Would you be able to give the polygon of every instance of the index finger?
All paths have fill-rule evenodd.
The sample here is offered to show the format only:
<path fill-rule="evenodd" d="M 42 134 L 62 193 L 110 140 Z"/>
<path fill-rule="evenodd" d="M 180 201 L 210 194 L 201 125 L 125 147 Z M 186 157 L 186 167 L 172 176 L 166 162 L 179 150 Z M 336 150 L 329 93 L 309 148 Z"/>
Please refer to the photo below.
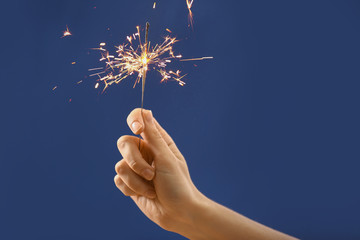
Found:
<path fill-rule="evenodd" d="M 117 143 L 118 148 L 123 157 L 129 166 L 134 172 L 148 180 L 150 180 L 154 177 L 155 171 L 143 157 L 138 147 L 139 141 L 142 141 L 141 140 L 133 136 L 123 136 L 121 137 L 120 137 Z"/>

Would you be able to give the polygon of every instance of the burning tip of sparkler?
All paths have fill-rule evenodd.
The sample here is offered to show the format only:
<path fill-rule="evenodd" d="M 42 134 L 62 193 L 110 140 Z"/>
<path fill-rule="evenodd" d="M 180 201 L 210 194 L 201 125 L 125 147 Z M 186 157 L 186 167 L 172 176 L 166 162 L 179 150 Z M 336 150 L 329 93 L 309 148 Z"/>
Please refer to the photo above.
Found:
<path fill-rule="evenodd" d="M 142 81 L 142 87 L 144 88 L 147 72 L 150 70 L 157 70 L 161 76 L 161 82 L 176 81 L 181 86 L 185 85 L 183 79 L 186 75 L 181 74 L 180 70 L 173 71 L 167 69 L 169 63 L 177 61 L 192 61 L 210 59 L 214 57 L 207 57 L 187 59 L 182 59 L 182 54 L 174 54 L 173 47 L 178 40 L 174 37 L 167 36 L 162 43 L 150 47 L 150 43 L 148 40 L 149 23 L 146 23 L 145 36 L 145 41 L 141 42 L 140 27 L 136 26 L 137 32 L 126 37 L 128 43 L 117 46 L 116 56 L 110 54 L 106 49 L 101 47 L 105 51 L 101 53 L 100 61 L 104 63 L 104 67 L 88 69 L 88 71 L 93 72 L 89 77 L 96 76 L 99 78 L 95 86 L 96 89 L 100 87 L 100 84 L 104 84 L 103 92 L 110 86 L 121 82 L 125 79 L 131 76 L 135 76 L 135 80 L 134 87 Z M 167 32 L 172 32 L 168 28 Z"/>
<path fill-rule="evenodd" d="M 69 29 L 67 25 L 66 28 L 67 29 L 63 32 L 63 36 L 60 38 L 68 37 L 66 36 L 71 36 L 72 34 Z"/>
<path fill-rule="evenodd" d="M 142 58 L 142 62 L 144 65 L 148 63 L 149 60 L 145 54 Z"/>

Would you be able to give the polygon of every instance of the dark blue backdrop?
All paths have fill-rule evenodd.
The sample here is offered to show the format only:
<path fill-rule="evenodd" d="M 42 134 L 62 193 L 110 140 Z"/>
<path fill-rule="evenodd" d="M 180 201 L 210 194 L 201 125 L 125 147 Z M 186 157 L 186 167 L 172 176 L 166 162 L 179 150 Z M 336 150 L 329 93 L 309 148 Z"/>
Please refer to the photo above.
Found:
<path fill-rule="evenodd" d="M 181 41 L 174 49 L 187 57 L 214 56 L 215 60 L 180 65 L 187 75 L 185 88 L 174 83 L 160 84 L 157 73 L 149 73 L 145 103 L 172 136 L 187 159 L 194 182 L 202 192 L 211 198 L 259 222 L 304 239 L 360 239 L 359 145 L 360 1 L 275 1 L 195 0 L 193 8 L 195 23 L 194 33 L 187 28 L 187 11 L 185 0 L 157 0 L 157 10 L 152 9 L 153 1 L 135 0 L 76 1 L 72 0 L 2 1 L 0 14 L 1 40 L 0 77 L 1 83 L 0 220 L 0 239 L 63 240 L 134 239 L 184 239 L 178 235 L 164 231 L 148 220 L 129 199 L 123 196 L 113 184 L 114 164 L 121 159 L 116 147 L 117 138 L 130 132 L 125 121 L 129 112 L 140 104 L 140 88 L 132 89 L 133 80 L 127 80 L 101 95 L 94 87 L 94 79 L 85 78 L 88 68 L 97 66 L 98 54 L 88 50 L 104 41 L 113 44 L 123 43 L 127 34 L 133 33 L 136 26 L 151 22 L 150 40 L 157 43 L 166 33 L 164 28 L 170 28 Z M 73 32 L 73 37 L 61 39 L 61 34 L 67 24 Z M 85 80 L 81 86 L 74 84 L 80 80 Z M 55 91 L 50 90 L 56 85 L 60 87 Z"/>

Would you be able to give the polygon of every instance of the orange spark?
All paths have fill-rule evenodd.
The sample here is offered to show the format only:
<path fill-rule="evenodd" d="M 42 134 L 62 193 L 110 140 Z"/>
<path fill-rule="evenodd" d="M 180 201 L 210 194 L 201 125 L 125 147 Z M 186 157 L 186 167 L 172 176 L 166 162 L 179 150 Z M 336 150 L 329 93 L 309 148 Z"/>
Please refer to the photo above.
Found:
<path fill-rule="evenodd" d="M 75 62 L 70 63 L 73 65 L 74 65 L 77 63 Z"/>
<path fill-rule="evenodd" d="M 69 29 L 67 25 L 66 28 L 67 29 L 63 32 L 63 36 L 60 38 L 68 37 L 66 36 L 71 36 L 72 34 Z"/>
<path fill-rule="evenodd" d="M 193 29 L 193 14 L 191 10 L 193 3 L 194 0 L 186 0 L 188 10 L 189 10 L 188 20 L 189 22 L 189 27 L 191 26 Z"/>
<path fill-rule="evenodd" d="M 173 33 L 172 32 L 170 29 L 166 28 L 166 32 L 167 30 L 169 33 Z"/>

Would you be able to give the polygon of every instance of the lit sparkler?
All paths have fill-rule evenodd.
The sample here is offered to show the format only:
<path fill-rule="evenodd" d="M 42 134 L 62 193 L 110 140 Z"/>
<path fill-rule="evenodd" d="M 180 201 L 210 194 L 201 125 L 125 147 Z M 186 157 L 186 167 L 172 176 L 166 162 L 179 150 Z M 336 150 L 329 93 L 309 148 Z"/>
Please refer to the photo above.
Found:
<path fill-rule="evenodd" d="M 150 43 L 148 40 L 149 23 L 146 23 L 145 40 L 143 44 L 141 40 L 140 29 L 141 28 L 137 27 L 137 33 L 127 37 L 128 43 L 121 45 L 117 47 L 116 56 L 110 54 L 107 50 L 103 48 L 106 44 L 101 43 L 99 48 L 95 49 L 102 52 L 101 61 L 106 63 L 106 67 L 89 69 L 89 71 L 99 71 L 89 76 L 98 76 L 99 79 L 95 86 L 96 90 L 99 86 L 99 81 L 105 84 L 103 92 L 110 86 L 118 83 L 132 75 L 136 76 L 134 87 L 142 80 L 141 113 L 143 112 L 145 86 L 147 73 L 150 69 L 157 70 L 162 77 L 161 82 L 165 82 L 170 80 L 174 80 L 184 87 L 185 83 L 182 79 L 187 75 L 182 75 L 180 70 L 173 71 L 171 70 L 167 70 L 167 65 L 175 59 L 180 60 L 183 55 L 175 55 L 173 51 L 173 45 L 178 41 L 174 38 L 167 36 L 161 44 L 157 44 L 153 47 L 150 47 Z M 211 59 L 214 57 L 204 57 L 200 58 L 184 59 L 184 61 L 193 61 L 200 60 Z M 135 45 L 135 41 L 138 41 L 138 45 Z M 139 150 L 141 141 L 139 139 Z M 168 28 L 167 32 L 171 32 Z"/>
<path fill-rule="evenodd" d="M 173 46 L 177 41 L 177 39 L 172 37 L 167 36 L 161 44 L 157 44 L 153 47 L 150 47 L 150 42 L 148 42 L 147 34 L 149 26 L 147 23 L 146 31 L 145 42 L 141 41 L 140 29 L 138 26 L 136 33 L 127 37 L 127 43 L 117 47 L 116 55 L 111 55 L 103 46 L 94 49 L 97 50 L 102 51 L 102 56 L 100 59 L 101 62 L 105 62 L 106 66 L 101 68 L 97 68 L 89 69 L 89 71 L 99 71 L 89 76 L 98 76 L 100 80 L 97 80 L 105 85 L 103 91 L 105 91 L 109 86 L 119 83 L 130 76 L 136 76 L 134 87 L 142 80 L 142 87 L 144 91 L 146 76 L 147 72 L 152 69 L 158 71 L 162 77 L 161 82 L 172 80 L 174 80 L 182 86 L 186 84 L 181 79 L 185 76 L 180 76 L 181 70 L 171 71 L 167 70 L 167 65 L 175 59 L 181 59 L 182 55 L 175 55 L 173 51 Z M 138 44 L 134 43 L 138 40 Z"/>

